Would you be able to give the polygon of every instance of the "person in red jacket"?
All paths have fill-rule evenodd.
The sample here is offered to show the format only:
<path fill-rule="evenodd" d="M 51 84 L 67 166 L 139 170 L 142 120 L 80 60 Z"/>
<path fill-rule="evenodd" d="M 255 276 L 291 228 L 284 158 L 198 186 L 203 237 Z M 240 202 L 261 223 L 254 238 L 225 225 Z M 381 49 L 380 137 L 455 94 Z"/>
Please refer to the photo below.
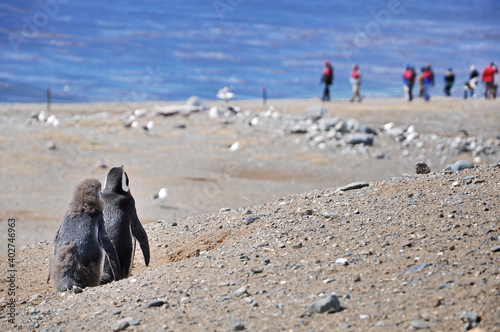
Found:
<path fill-rule="evenodd" d="M 495 98 L 496 96 L 495 89 L 495 85 L 494 78 L 495 74 L 498 74 L 498 68 L 496 67 L 494 62 L 492 62 L 489 66 L 485 67 L 482 73 L 482 80 L 485 84 L 486 88 L 485 93 L 485 98 L 489 99 L 491 98 Z"/>
<path fill-rule="evenodd" d="M 361 76 L 361 72 L 357 64 L 353 64 L 353 65 L 350 77 L 350 82 L 352 86 L 353 95 L 352 96 L 350 100 L 352 103 L 357 97 L 359 102 L 363 101 L 362 100 L 360 93 L 360 87 L 362 79 Z"/>
<path fill-rule="evenodd" d="M 326 60 L 325 63 L 321 80 L 321 82 L 325 84 L 325 87 L 322 99 L 324 101 L 329 101 L 330 99 L 330 95 L 329 86 L 333 84 L 333 80 L 334 72 L 333 68 L 328 60 Z"/>

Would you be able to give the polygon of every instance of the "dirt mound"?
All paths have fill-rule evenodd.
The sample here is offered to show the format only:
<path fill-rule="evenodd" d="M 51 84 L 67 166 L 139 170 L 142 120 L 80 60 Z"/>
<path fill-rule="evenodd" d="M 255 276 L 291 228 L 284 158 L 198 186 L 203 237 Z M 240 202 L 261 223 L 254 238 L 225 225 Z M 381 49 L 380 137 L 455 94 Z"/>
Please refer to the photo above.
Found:
<path fill-rule="evenodd" d="M 262 205 L 151 223 L 145 226 L 152 248 L 150 267 L 145 267 L 141 252 L 137 252 L 132 277 L 103 286 L 84 289 L 82 293 L 57 293 L 45 282 L 52 248 L 50 241 L 28 246 L 16 253 L 15 283 L 16 287 L 15 325 L 9 323 L 9 269 L 7 257 L 2 257 L 0 268 L 2 275 L 0 287 L 0 330 L 22 330 L 61 331 L 85 329 L 111 330 L 120 319 L 126 319 L 127 331 L 237 330 L 243 328 L 251 331 L 302 330 L 402 331 L 411 328 L 427 328 L 433 331 L 458 331 L 478 326 L 486 331 L 499 331 L 500 213 L 500 165 L 484 165 L 455 173 L 442 171 L 372 182 L 360 189 L 344 191 L 333 188 L 311 191 L 274 200 Z M 342 311 L 328 314 L 309 313 L 309 305 L 326 297 L 335 292 Z"/>

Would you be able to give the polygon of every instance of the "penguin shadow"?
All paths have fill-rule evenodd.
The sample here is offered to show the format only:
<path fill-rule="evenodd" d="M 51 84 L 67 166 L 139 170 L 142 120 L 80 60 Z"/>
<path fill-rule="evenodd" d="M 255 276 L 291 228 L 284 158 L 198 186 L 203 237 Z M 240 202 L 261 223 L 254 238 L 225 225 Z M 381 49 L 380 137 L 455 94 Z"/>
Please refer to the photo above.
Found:
<path fill-rule="evenodd" d="M 160 204 L 159 207 L 160 209 L 169 210 L 179 210 L 179 208 L 174 206 L 162 204 Z"/>

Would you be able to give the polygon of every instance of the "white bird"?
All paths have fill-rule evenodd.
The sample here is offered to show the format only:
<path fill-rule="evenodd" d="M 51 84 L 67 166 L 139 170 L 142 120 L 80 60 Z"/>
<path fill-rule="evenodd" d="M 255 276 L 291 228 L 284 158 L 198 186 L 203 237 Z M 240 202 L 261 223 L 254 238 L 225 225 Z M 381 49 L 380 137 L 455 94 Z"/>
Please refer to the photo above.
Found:
<path fill-rule="evenodd" d="M 150 121 L 145 125 L 144 124 L 143 128 L 145 131 L 149 131 L 153 129 L 154 125 L 154 123 L 152 120 Z"/>
<path fill-rule="evenodd" d="M 153 199 L 163 199 L 167 198 L 168 194 L 168 192 L 167 188 L 161 188 L 158 193 L 153 196 Z"/>
<path fill-rule="evenodd" d="M 133 121 L 131 124 L 132 129 L 133 128 L 136 128 L 138 126 L 138 122 L 137 121 Z"/>
<path fill-rule="evenodd" d="M 234 143 L 229 147 L 229 151 L 236 151 L 240 149 L 240 142 L 236 142 Z"/>
<path fill-rule="evenodd" d="M 270 106 L 268 110 L 264 113 L 264 116 L 269 118 L 270 116 L 271 118 L 274 112 L 274 107 L 272 106 Z"/>
<path fill-rule="evenodd" d="M 216 96 L 217 98 L 225 100 L 226 102 L 234 97 L 234 93 L 230 92 L 230 88 L 231 87 L 227 86 L 218 91 Z"/>
<path fill-rule="evenodd" d="M 52 125 L 55 127 L 58 127 L 60 122 L 59 119 L 55 118 L 53 122 L 52 121 Z"/>
<path fill-rule="evenodd" d="M 45 122 L 47 119 L 47 115 L 46 111 L 42 110 L 39 114 L 38 116 L 38 120 L 41 122 Z"/>
<path fill-rule="evenodd" d="M 249 124 L 252 126 L 256 126 L 259 122 L 259 120 L 258 116 L 254 116 L 256 117 L 253 117 Z"/>
<path fill-rule="evenodd" d="M 56 120 L 56 116 L 54 115 L 50 115 L 47 119 L 47 123 L 50 124 L 51 124 L 55 121 L 53 120 Z"/>

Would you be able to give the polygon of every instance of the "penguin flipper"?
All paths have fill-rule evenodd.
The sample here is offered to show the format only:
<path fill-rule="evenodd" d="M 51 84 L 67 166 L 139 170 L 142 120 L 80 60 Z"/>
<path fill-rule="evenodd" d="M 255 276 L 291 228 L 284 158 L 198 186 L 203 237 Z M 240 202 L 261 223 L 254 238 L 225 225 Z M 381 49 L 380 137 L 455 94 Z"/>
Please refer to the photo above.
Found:
<path fill-rule="evenodd" d="M 104 225 L 104 221 L 102 221 L 101 226 L 99 230 L 99 242 L 102 248 L 104 249 L 107 260 L 108 258 L 109 265 L 113 274 L 114 280 L 120 280 L 122 277 L 120 272 L 121 270 L 120 264 L 117 252 L 114 246 L 108 236 L 105 230 Z"/>
<path fill-rule="evenodd" d="M 132 234 L 139 243 L 144 257 L 146 267 L 147 266 L 149 265 L 150 257 L 150 250 L 148 238 L 147 234 L 139 220 L 136 214 L 135 213 L 135 218 L 132 220 L 131 227 Z"/>

